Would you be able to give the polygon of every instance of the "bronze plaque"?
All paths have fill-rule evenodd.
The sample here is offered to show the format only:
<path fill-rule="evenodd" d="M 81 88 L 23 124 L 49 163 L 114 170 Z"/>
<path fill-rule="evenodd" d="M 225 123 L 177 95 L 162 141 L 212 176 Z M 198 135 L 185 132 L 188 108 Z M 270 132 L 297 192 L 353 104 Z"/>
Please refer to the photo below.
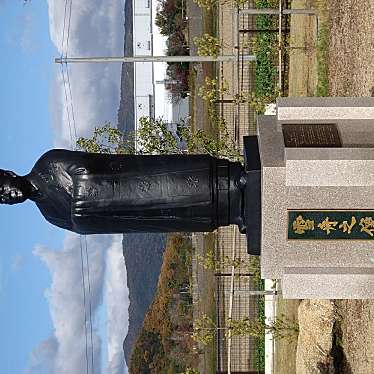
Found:
<path fill-rule="evenodd" d="M 325 147 L 342 147 L 340 136 L 336 124 L 283 124 L 282 127 L 285 147 L 318 147 L 316 148 Z"/>

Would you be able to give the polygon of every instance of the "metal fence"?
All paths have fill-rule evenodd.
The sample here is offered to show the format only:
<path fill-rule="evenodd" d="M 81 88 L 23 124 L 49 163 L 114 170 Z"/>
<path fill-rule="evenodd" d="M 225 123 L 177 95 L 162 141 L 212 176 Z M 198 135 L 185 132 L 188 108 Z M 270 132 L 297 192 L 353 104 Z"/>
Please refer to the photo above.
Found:
<path fill-rule="evenodd" d="M 259 319 L 259 304 L 264 301 L 264 295 L 253 294 L 260 286 L 249 271 L 246 265 L 252 258 L 247 252 L 247 245 L 246 236 L 239 233 L 234 226 L 220 228 L 218 231 L 215 251 L 216 255 L 216 262 L 223 265 L 216 274 L 216 312 L 217 334 L 216 338 L 217 360 L 216 373 L 260 373 L 257 361 L 259 353 L 259 342 L 252 336 L 233 336 L 228 339 L 227 330 L 227 322 L 229 318 L 233 320 L 240 320 L 246 317 L 253 319 Z M 243 135 L 256 135 L 256 126 L 257 116 L 249 101 L 251 94 L 255 92 L 255 63 L 244 61 L 243 56 L 254 54 L 253 38 L 257 32 L 255 15 L 240 14 L 238 8 L 226 2 L 220 4 L 219 15 L 219 37 L 223 46 L 221 53 L 226 54 L 236 53 L 237 57 L 235 62 L 218 64 L 218 75 L 222 83 L 228 81 L 229 91 L 223 95 L 217 103 L 217 109 L 220 116 L 224 118 L 229 131 L 235 140 L 240 150 L 243 146 Z M 245 264 L 235 269 L 229 264 L 234 260 Z M 254 1 L 248 1 L 245 7 L 254 9 Z M 226 23 L 231 23 L 231 28 L 227 27 Z"/>
<path fill-rule="evenodd" d="M 239 320 L 244 318 L 259 319 L 259 306 L 264 302 L 264 296 L 253 291 L 259 291 L 261 284 L 257 283 L 245 264 L 251 260 L 251 256 L 247 252 L 247 245 L 246 236 L 239 233 L 236 227 L 231 226 L 218 229 L 215 244 L 216 263 L 221 265 L 215 273 L 216 313 L 217 332 L 216 337 L 216 374 L 229 373 L 233 374 L 242 373 L 252 374 L 261 372 L 258 368 L 257 362 L 259 354 L 259 341 L 250 336 L 228 336 L 227 322 L 229 318 L 233 320 Z M 255 110 L 250 104 L 250 95 L 256 91 L 256 66 L 254 62 L 246 61 L 242 56 L 255 54 L 253 38 L 260 32 L 265 30 L 258 30 L 256 26 L 256 15 L 244 14 L 232 3 L 225 0 L 219 3 L 218 14 L 218 35 L 222 47 L 220 53 L 224 55 L 237 55 L 236 61 L 216 62 L 216 75 L 221 85 L 226 80 L 229 88 L 216 103 L 216 109 L 220 117 L 224 119 L 228 130 L 239 149 L 243 149 L 243 135 L 256 135 L 256 126 L 257 116 Z M 281 58 L 273 63 L 282 63 L 277 67 L 283 77 L 287 76 L 288 58 L 283 47 Z M 283 36 L 289 32 L 289 17 L 283 17 L 281 27 Z M 279 88 L 284 96 L 287 90 L 287 81 L 283 79 Z M 249 0 L 244 7 L 250 9 L 255 7 L 254 0 Z M 236 268 L 232 266 L 233 259 L 244 264 Z M 194 293 L 194 303 L 198 303 L 199 295 Z M 283 7 L 289 6 L 290 1 L 283 1 Z M 268 31 L 277 33 L 279 29 L 275 28 Z M 199 279 L 193 279 L 194 284 L 199 284 Z M 204 247 L 202 243 L 195 243 L 196 246 Z M 286 36 L 283 41 L 288 42 Z M 193 273 L 198 274 L 197 269 Z M 196 238 L 203 239 L 197 235 Z M 196 269 L 199 267 L 194 263 Z"/>
<path fill-rule="evenodd" d="M 231 316 L 232 320 L 238 320 L 248 317 L 252 319 L 258 319 L 258 309 L 259 301 L 263 296 L 255 295 L 251 295 L 251 291 L 256 290 L 256 286 L 254 280 L 253 275 L 245 264 L 252 257 L 247 254 L 246 235 L 235 234 L 233 226 L 219 229 L 217 237 L 216 252 L 216 262 L 221 265 L 216 273 L 216 304 L 217 318 L 216 322 L 218 327 L 216 344 L 217 350 L 217 373 L 222 373 L 227 372 L 228 364 L 228 344 L 227 329 L 228 312 L 230 309 L 230 299 L 232 296 L 232 311 Z M 257 345 L 256 339 L 250 336 L 233 336 L 231 344 L 231 359 L 230 368 L 232 373 L 257 373 L 256 355 Z M 235 259 L 239 264 L 241 260 L 244 262 L 235 269 L 234 283 L 232 289 L 232 275 L 230 261 L 226 261 L 232 258 L 232 254 L 233 248 L 235 251 Z"/>

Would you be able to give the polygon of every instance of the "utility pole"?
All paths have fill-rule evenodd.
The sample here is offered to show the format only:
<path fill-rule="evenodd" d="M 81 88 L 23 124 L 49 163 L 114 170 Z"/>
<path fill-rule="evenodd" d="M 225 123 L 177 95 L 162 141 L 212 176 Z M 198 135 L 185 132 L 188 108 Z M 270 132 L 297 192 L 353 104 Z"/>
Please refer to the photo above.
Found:
<path fill-rule="evenodd" d="M 220 62 L 235 61 L 238 57 L 235 55 L 221 55 L 216 57 L 214 56 L 136 56 L 126 57 L 128 56 L 108 57 L 99 56 L 93 57 L 64 57 L 56 58 L 55 62 L 60 64 L 67 63 L 87 63 L 122 62 L 198 62 Z M 256 61 L 256 55 L 246 55 L 241 58 L 245 61 Z"/>

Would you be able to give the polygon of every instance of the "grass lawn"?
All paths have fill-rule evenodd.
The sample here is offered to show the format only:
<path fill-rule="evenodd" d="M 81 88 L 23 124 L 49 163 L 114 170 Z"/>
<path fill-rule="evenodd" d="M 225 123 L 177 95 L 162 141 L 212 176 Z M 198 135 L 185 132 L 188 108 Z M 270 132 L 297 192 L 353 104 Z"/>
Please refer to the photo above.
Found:
<path fill-rule="evenodd" d="M 328 66 L 327 62 L 328 42 L 328 28 L 326 24 L 320 26 L 318 38 L 317 57 L 317 86 L 315 96 L 328 96 Z"/>
<path fill-rule="evenodd" d="M 294 0 L 291 5 L 295 8 L 308 8 L 312 7 L 318 11 L 318 23 L 315 16 L 298 15 L 292 16 L 291 20 L 290 55 L 289 80 L 289 96 L 326 96 L 328 93 L 328 68 L 327 64 L 328 36 L 328 12 L 326 2 L 321 0 Z"/>
<path fill-rule="evenodd" d="M 328 78 L 328 46 L 329 38 L 328 15 L 328 11 L 327 6 L 325 0 L 313 0 L 313 7 L 318 10 L 319 14 L 319 28 L 317 44 L 317 86 L 315 96 L 328 96 L 329 85 Z"/>
<path fill-rule="evenodd" d="M 292 341 L 284 340 L 277 340 L 275 347 L 275 374 L 281 374 L 285 373 L 290 374 L 296 373 L 296 358 L 297 340 Z M 277 302 L 277 316 L 283 316 L 281 315 L 287 316 L 288 319 L 297 321 L 297 317 L 298 307 L 300 303 L 300 300 L 293 300 L 283 299 L 279 298 Z"/>
<path fill-rule="evenodd" d="M 206 77 L 215 78 L 216 63 L 202 63 L 202 70 L 198 70 L 196 66 L 190 65 L 190 125 L 193 130 L 202 129 L 209 133 L 213 132 L 208 112 L 208 106 L 206 102 L 199 97 L 197 93 L 205 78 Z M 216 315 L 215 279 L 213 270 L 200 270 L 198 275 L 199 301 L 199 309 L 200 315 L 205 314 L 215 321 Z M 202 373 L 213 374 L 216 372 L 216 346 L 215 341 L 213 343 L 204 347 L 204 353 L 200 359 L 199 367 Z M 202 11 L 203 17 L 202 16 L 203 25 L 203 33 L 215 35 L 216 30 L 215 17 L 213 11 Z M 215 238 L 215 234 L 211 233 L 204 236 L 202 248 L 195 248 L 202 257 L 208 250 L 214 249 Z"/>
<path fill-rule="evenodd" d="M 200 291 L 202 307 L 204 309 L 204 313 L 210 317 L 214 321 L 216 321 L 216 308 L 215 285 L 215 278 L 213 270 L 205 270 L 206 275 L 204 285 Z M 214 374 L 216 371 L 216 340 L 212 344 L 206 347 L 204 355 L 204 361 L 205 373 L 210 373 Z M 205 235 L 204 242 L 204 253 L 205 253 L 215 247 L 214 246 L 216 236 L 213 232 Z"/>
<path fill-rule="evenodd" d="M 189 124 L 192 130 L 192 131 L 196 131 L 196 78 L 196 73 L 194 69 L 190 63 L 189 72 L 189 87 L 190 91 L 189 108 L 189 115 L 190 117 Z"/>

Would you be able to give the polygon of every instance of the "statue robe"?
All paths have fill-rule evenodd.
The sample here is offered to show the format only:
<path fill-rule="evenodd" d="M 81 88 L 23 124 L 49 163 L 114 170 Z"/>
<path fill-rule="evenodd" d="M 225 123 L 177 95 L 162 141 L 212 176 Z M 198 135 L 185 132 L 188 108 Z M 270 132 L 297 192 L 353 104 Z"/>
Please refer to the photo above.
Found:
<path fill-rule="evenodd" d="M 240 178 L 238 172 L 240 165 L 206 155 L 169 155 L 151 156 L 99 154 L 56 149 L 47 152 L 38 160 L 28 177 L 39 190 L 39 195 L 32 198 L 47 221 L 62 228 L 82 234 L 91 234 L 135 232 L 212 231 L 218 227 L 230 223 L 229 198 L 230 183 L 229 178 L 229 165 L 236 170 L 236 177 Z"/>

